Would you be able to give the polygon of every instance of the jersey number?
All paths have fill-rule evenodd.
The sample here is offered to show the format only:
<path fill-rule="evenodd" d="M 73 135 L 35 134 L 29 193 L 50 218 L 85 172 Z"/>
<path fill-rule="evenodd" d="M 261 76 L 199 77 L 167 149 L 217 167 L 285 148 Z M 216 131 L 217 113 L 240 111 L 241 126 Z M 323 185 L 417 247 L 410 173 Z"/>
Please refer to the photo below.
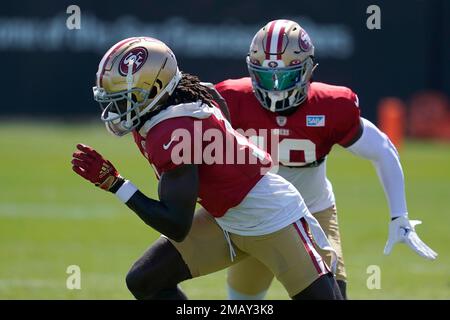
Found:
<path fill-rule="evenodd" d="M 233 129 L 231 125 L 227 119 L 225 119 L 221 112 L 218 108 L 213 108 L 213 113 L 216 118 L 224 122 L 226 130 L 235 137 L 237 142 L 241 145 L 243 145 L 248 146 L 250 150 L 251 149 L 253 157 L 254 156 L 261 161 L 263 161 L 266 159 L 266 155 L 267 153 L 262 148 L 258 148 L 258 145 L 249 144 L 248 141 L 252 141 L 241 135 Z"/>
<path fill-rule="evenodd" d="M 316 146 L 311 140 L 305 139 L 293 139 L 285 138 L 279 142 L 278 151 L 278 155 L 279 161 L 282 165 L 289 166 L 302 166 L 313 162 L 317 160 L 316 155 Z M 252 136 L 249 140 L 261 148 L 264 148 L 264 137 L 260 136 Z M 294 159 L 293 154 L 296 152 L 302 152 L 304 156 L 304 161 L 301 161 Z M 273 150 L 268 150 L 272 155 Z"/>

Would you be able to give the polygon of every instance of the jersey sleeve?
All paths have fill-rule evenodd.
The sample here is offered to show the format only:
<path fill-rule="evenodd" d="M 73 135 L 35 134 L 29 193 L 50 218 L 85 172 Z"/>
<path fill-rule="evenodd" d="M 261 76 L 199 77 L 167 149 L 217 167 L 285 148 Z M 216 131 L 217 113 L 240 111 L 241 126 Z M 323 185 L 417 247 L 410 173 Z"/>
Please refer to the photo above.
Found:
<path fill-rule="evenodd" d="M 333 122 L 331 135 L 332 135 L 333 142 L 345 147 L 355 141 L 361 133 L 361 125 L 359 103 L 358 97 L 354 92 L 347 88 L 346 90 L 333 98 L 333 114 L 332 118 Z"/>
<path fill-rule="evenodd" d="M 235 128 L 240 128 L 239 117 L 239 108 L 240 110 L 238 92 L 233 88 L 229 84 L 227 80 L 225 80 L 215 85 L 216 89 L 219 93 L 225 100 L 227 104 L 230 115 L 231 125 Z"/>
<path fill-rule="evenodd" d="M 200 152 L 194 148 L 196 136 L 201 138 L 201 133 L 196 132 L 195 120 L 188 117 L 183 117 L 166 120 L 152 128 L 147 134 L 146 145 L 146 150 L 149 159 L 160 175 L 165 172 L 186 164 L 193 164 L 195 160 L 195 155 Z M 201 140 L 197 147 L 200 151 L 201 156 Z"/>

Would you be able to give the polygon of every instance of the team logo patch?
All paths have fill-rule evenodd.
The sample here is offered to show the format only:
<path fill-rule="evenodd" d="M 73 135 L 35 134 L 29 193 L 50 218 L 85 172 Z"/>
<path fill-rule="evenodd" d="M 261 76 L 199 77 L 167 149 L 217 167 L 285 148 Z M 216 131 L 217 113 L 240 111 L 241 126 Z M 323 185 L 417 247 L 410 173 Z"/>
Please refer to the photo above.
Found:
<path fill-rule="evenodd" d="M 307 127 L 324 127 L 325 125 L 325 115 L 307 115 L 306 118 L 306 123 Z"/>
<path fill-rule="evenodd" d="M 270 61 L 268 64 L 268 66 L 272 68 L 276 68 L 278 65 L 279 64 L 275 61 Z"/>
<path fill-rule="evenodd" d="M 126 76 L 128 72 L 128 65 L 131 60 L 135 61 L 134 62 L 133 67 L 132 74 L 136 73 L 144 64 L 146 62 L 148 55 L 147 49 L 143 47 L 136 47 L 127 52 L 122 58 L 119 64 L 119 72 L 122 76 Z"/>
<path fill-rule="evenodd" d="M 283 116 L 277 116 L 276 119 L 277 124 L 280 126 L 285 126 L 287 122 L 287 117 Z"/>
<path fill-rule="evenodd" d="M 302 50 L 306 52 L 307 51 L 309 51 L 312 45 L 311 42 L 309 35 L 303 30 L 301 30 L 299 40 L 299 45 Z"/>

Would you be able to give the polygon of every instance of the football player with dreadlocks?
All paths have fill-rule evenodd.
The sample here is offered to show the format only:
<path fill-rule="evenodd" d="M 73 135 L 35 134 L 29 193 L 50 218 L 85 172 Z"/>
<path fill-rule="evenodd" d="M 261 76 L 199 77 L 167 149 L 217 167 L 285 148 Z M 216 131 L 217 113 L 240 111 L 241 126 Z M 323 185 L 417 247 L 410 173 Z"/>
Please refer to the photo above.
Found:
<path fill-rule="evenodd" d="M 178 287 L 179 282 L 220 270 L 249 257 L 253 257 L 268 267 L 282 283 L 292 299 L 340 299 L 341 295 L 332 273 L 313 245 L 336 254 L 316 219 L 310 214 L 297 189 L 283 178 L 268 171 L 271 164 L 270 156 L 234 130 L 217 106 L 208 88 L 200 83 L 197 77 L 179 71 L 175 56 L 165 44 L 155 39 L 144 37 L 134 37 L 119 42 L 105 54 L 99 65 L 94 96 L 103 108 L 102 119 L 111 133 L 119 137 L 131 132 L 141 153 L 150 163 L 159 179 L 159 200 L 149 198 L 128 180 L 121 177 L 113 165 L 92 148 L 80 143 L 72 159 L 73 170 L 79 175 L 102 189 L 113 193 L 147 224 L 163 234 L 132 267 L 126 278 L 127 287 L 137 299 L 186 299 L 185 295 Z M 197 201 L 210 213 L 201 212 L 193 216 Z M 336 263 L 330 262 L 333 270 Z"/>
<path fill-rule="evenodd" d="M 420 240 L 415 230 L 420 221 L 409 220 L 404 188 L 404 178 L 397 150 L 385 134 L 369 121 L 360 116 L 358 96 L 349 88 L 311 81 L 311 77 L 317 65 L 314 60 L 314 47 L 307 33 L 298 23 L 288 20 L 276 20 L 268 23 L 256 33 L 250 46 L 247 62 L 250 77 L 223 81 L 215 86 L 226 102 L 231 115 L 231 124 L 236 129 L 242 129 L 253 142 L 271 153 L 272 157 L 279 162 L 279 174 L 293 184 L 302 195 L 310 211 L 320 223 L 332 245 L 338 254 L 338 261 L 336 277 L 342 293 L 346 297 L 346 275 L 343 258 L 334 196 L 332 186 L 326 175 L 326 157 L 336 143 L 355 155 L 371 161 L 375 167 L 386 195 L 390 209 L 389 237 L 383 252 L 389 255 L 394 244 L 403 242 L 420 255 L 428 259 L 435 259 L 437 254 Z M 229 268 L 228 277 L 229 297 L 233 299 L 263 299 L 273 277 L 270 267 L 251 257 Z M 271 137 L 254 135 L 255 129 L 265 129 L 278 136 L 279 146 L 271 146 Z M 330 261 L 331 255 L 321 250 L 322 255 Z"/>

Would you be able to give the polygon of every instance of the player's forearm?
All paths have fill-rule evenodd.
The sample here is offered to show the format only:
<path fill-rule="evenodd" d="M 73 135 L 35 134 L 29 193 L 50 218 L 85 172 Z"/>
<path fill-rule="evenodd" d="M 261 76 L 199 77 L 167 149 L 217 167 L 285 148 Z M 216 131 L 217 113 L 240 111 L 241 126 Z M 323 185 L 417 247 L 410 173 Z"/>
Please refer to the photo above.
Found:
<path fill-rule="evenodd" d="M 114 194 L 132 210 L 148 225 L 159 232 L 176 241 L 181 241 L 185 238 L 191 227 L 192 219 L 184 219 L 184 217 L 190 216 L 185 214 L 177 214 L 176 210 L 173 210 L 162 202 L 150 198 L 145 195 L 129 182 L 122 184 Z"/>
<path fill-rule="evenodd" d="M 131 209 L 147 224 L 175 241 L 182 241 L 189 231 L 191 226 L 198 194 L 198 171 L 196 165 L 185 165 L 168 171 L 161 175 L 159 187 L 159 193 L 160 201 L 150 199 L 140 192 L 133 184 L 122 177 L 111 162 L 107 160 L 92 147 L 82 144 L 77 144 L 78 151 L 73 153 L 72 168 L 75 173 L 102 189 L 114 194 Z"/>
<path fill-rule="evenodd" d="M 379 178 L 383 186 L 384 191 L 388 201 L 392 218 L 407 215 L 407 209 L 405 196 L 404 179 L 403 171 L 399 159 L 392 154 L 386 154 L 385 156 L 377 161 L 373 160 L 372 162 L 376 169 Z"/>
<path fill-rule="evenodd" d="M 404 183 L 404 177 L 402 168 L 398 154 L 396 149 L 384 133 L 379 130 L 369 120 L 362 119 L 364 130 L 361 138 L 346 149 L 356 155 L 362 157 L 371 161 L 375 167 L 388 201 L 391 217 L 406 216 L 407 212 Z"/>

